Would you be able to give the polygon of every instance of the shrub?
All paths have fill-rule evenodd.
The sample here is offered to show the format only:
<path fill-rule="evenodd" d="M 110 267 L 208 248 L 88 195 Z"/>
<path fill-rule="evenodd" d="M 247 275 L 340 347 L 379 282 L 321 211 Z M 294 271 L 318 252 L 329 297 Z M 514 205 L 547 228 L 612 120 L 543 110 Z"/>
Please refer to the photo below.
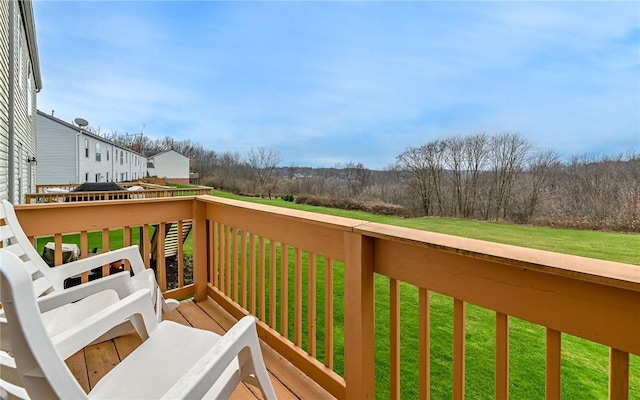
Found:
<path fill-rule="evenodd" d="M 405 216 L 409 215 L 408 211 L 403 207 L 399 205 L 380 202 L 367 202 L 349 198 L 340 198 L 324 196 L 300 195 L 295 198 L 295 202 L 299 204 L 304 204 L 316 206 L 321 206 L 349 210 L 356 210 L 374 213 L 381 215 Z"/>

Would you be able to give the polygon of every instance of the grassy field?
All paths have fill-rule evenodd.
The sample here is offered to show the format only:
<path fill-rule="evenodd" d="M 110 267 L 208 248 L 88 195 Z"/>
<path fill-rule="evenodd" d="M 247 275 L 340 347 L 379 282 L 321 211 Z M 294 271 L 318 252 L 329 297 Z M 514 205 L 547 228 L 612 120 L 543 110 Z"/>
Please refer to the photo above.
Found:
<path fill-rule="evenodd" d="M 216 191 L 216 195 L 260 203 L 347 217 L 509 244 L 640 265 L 640 235 L 537 227 L 441 218 L 407 219 L 375 215 L 357 211 L 340 210 L 295 204 L 277 199 L 272 200 L 240 197 Z M 563 335 L 562 394 L 564 399 L 607 399 L 608 348 L 567 335 Z M 510 317 L 510 396 L 514 399 L 544 399 L 544 328 Z M 467 306 L 466 398 L 471 399 L 494 399 L 494 312 L 472 305 Z M 453 299 L 436 293 L 431 293 L 431 355 L 432 399 L 451 399 L 452 368 Z M 401 284 L 401 338 L 402 398 L 417 398 L 417 366 L 418 294 L 417 287 Z M 389 286 L 387 277 L 375 276 L 376 320 L 376 389 L 378 398 L 389 398 L 389 318 L 388 314 Z M 336 264 L 334 270 L 335 370 L 341 374 L 343 370 L 342 349 L 345 341 L 342 323 L 344 316 L 342 265 Z M 320 257 L 316 277 L 318 298 L 317 320 L 318 338 L 323 337 L 324 321 L 324 260 Z M 631 399 L 640 399 L 640 356 L 631 356 L 630 395 Z M 122 231 L 112 231 L 111 247 L 118 247 L 122 242 Z M 101 235 L 90 236 L 89 247 L 101 247 Z M 289 299 L 293 299 L 294 277 L 289 267 Z M 324 349 L 322 340 L 318 340 L 318 359 L 323 360 Z M 306 312 L 303 324 L 303 348 L 306 348 Z M 293 327 L 293 307 L 289 305 L 289 326 Z M 303 297 L 306 309 L 307 283 L 305 278 Z M 192 245 L 188 238 L 185 251 L 191 253 Z M 293 252 L 289 252 L 289 265 L 293 265 Z M 65 242 L 74 242 L 74 237 L 65 237 Z M 275 288 L 280 300 L 280 284 Z M 307 277 L 307 266 L 305 262 L 303 274 Z M 134 230 L 134 242 L 137 242 L 137 230 Z M 275 249 L 279 261 L 280 246 Z"/>
<path fill-rule="evenodd" d="M 449 218 L 405 218 L 377 215 L 360 211 L 344 210 L 298 204 L 277 199 L 263 199 L 238 196 L 216 190 L 215 195 L 223 197 L 333 215 L 447 234 L 551 251 L 631 264 L 640 265 L 640 234 L 631 234 L 595 231 L 541 227 Z"/>

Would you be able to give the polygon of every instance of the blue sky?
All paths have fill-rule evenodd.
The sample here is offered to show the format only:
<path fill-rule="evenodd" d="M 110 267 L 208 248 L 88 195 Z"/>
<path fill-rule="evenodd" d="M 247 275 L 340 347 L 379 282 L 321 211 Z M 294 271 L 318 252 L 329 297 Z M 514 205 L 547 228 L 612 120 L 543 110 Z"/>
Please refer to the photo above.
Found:
<path fill-rule="evenodd" d="M 232 151 L 245 155 L 249 149 L 261 146 L 280 151 L 283 165 L 330 167 L 337 163 L 360 162 L 370 168 L 385 168 L 408 147 L 459 134 L 517 132 L 537 145 L 555 149 L 564 157 L 586 153 L 616 154 L 631 150 L 640 151 L 640 2 L 273 2 L 66 1 L 34 0 L 34 5 L 43 87 L 38 97 L 38 109 L 68 121 L 81 116 L 103 132 L 143 133 L 154 138 L 189 139 L 217 152 Z"/>

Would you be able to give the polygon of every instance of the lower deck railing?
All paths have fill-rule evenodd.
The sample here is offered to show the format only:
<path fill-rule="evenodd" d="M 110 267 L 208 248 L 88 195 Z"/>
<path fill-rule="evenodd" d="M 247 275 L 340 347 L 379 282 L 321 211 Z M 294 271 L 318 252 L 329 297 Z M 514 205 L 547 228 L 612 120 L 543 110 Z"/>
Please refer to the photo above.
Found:
<path fill-rule="evenodd" d="M 101 251 L 137 243 L 148 266 L 152 265 L 152 237 L 158 235 L 156 272 L 160 286 L 169 297 L 203 299 L 210 296 L 236 317 L 251 314 L 259 318 L 259 335 L 264 341 L 338 398 L 373 398 L 377 394 L 383 397 L 461 398 L 478 391 L 502 399 L 518 397 L 514 371 L 542 379 L 543 397 L 559 398 L 570 384 L 580 384 L 563 375 L 564 366 L 573 356 L 564 350 L 578 340 L 608 347 L 609 361 L 604 384 L 611 399 L 626 399 L 640 380 L 640 365 L 635 365 L 640 353 L 640 267 L 516 247 L 336 217 L 205 196 L 195 197 L 17 206 L 18 217 L 29 237 L 55 242 L 58 249 L 69 240 L 77 240 L 84 257 L 97 240 Z M 163 233 L 169 224 L 190 220 L 194 223 L 189 240 L 179 243 L 177 261 L 168 263 L 164 256 Z M 542 343 L 541 374 L 520 358 L 531 349 L 520 345 L 533 339 Z M 523 336 L 520 331 L 534 331 Z"/>

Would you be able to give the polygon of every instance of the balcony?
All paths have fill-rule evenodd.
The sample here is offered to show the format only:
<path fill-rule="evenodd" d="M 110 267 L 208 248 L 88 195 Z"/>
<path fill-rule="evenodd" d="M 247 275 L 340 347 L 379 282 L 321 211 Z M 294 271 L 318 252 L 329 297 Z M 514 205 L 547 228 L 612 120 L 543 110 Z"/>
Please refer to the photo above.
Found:
<path fill-rule="evenodd" d="M 138 243 L 146 264 L 151 266 L 152 236 L 158 231 L 156 274 L 166 296 L 186 300 L 167 317 L 211 330 L 228 328 L 230 321 L 251 313 L 259 319 L 258 328 L 267 356 L 268 366 L 282 397 L 358 399 L 380 397 L 461 398 L 473 397 L 517 398 L 515 374 L 531 376 L 532 387 L 541 386 L 541 397 L 560 398 L 568 386 L 584 385 L 573 376 L 565 376 L 566 364 L 575 361 L 566 349 L 573 346 L 601 346 L 607 360 L 603 378 L 591 381 L 612 399 L 627 399 L 640 392 L 640 267 L 480 241 L 410 229 L 219 198 L 205 195 L 200 196 L 16 206 L 16 211 L 26 233 L 35 241 L 44 236 L 60 249 L 64 241 L 77 240 L 83 255 L 88 254 L 89 243 L 98 237 L 103 250 Z M 175 266 L 166 262 L 164 235 L 170 225 L 188 222 L 193 224 L 189 243 L 179 242 Z M 522 330 L 530 330 L 542 342 L 540 371 L 521 361 Z M 193 273 L 184 261 L 184 253 L 193 253 Z M 122 347 L 135 346 L 135 337 L 124 337 Z M 444 344 L 434 339 L 443 333 L 452 340 Z M 478 332 L 478 318 L 491 328 Z M 97 351 L 101 358 L 108 352 L 85 348 L 85 361 L 89 351 Z M 578 361 L 589 368 L 590 359 Z"/>
<path fill-rule="evenodd" d="M 80 184 L 50 184 L 36 185 L 36 192 L 25 194 L 25 204 L 32 204 L 58 202 L 70 202 L 105 199 L 137 199 L 182 196 L 189 196 L 211 194 L 213 188 L 206 186 L 196 186 L 184 188 L 180 188 L 140 181 L 141 182 L 122 182 L 118 184 L 128 190 L 135 186 L 137 190 L 127 191 L 73 192 Z"/>

